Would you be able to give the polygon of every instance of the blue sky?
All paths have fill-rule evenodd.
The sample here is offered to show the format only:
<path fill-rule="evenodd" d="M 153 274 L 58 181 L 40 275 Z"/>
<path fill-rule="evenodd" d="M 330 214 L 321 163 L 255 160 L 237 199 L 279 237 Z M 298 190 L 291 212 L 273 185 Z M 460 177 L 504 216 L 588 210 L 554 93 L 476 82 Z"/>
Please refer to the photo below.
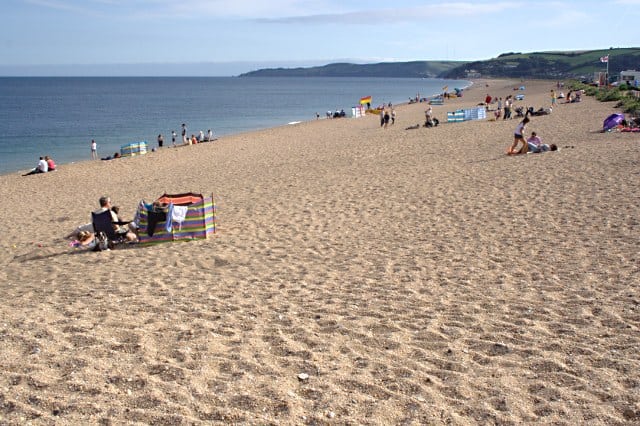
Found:
<path fill-rule="evenodd" d="M 419 60 L 471 60 L 488 59 L 505 52 L 523 52 L 596 49 L 612 47 L 632 47 L 640 45 L 640 0 L 582 1 L 446 1 L 414 0 L 381 1 L 325 0 L 0 0 L 0 13 L 3 23 L 0 29 L 0 75 L 234 75 L 259 68 L 306 66 L 342 61 L 362 63 Z"/>

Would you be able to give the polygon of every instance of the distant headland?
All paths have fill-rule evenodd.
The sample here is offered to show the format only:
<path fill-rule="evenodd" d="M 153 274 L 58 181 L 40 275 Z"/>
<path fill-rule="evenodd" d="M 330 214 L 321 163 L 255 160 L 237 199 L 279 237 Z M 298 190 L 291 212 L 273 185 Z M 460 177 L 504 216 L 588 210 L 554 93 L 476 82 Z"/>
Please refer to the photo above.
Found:
<path fill-rule="evenodd" d="M 595 50 L 521 53 L 517 52 L 504 53 L 495 58 L 479 61 L 429 61 L 387 62 L 368 64 L 334 63 L 321 66 L 289 68 L 267 68 L 240 74 L 239 77 L 368 77 L 423 78 L 526 78 L 549 79 L 572 78 L 584 78 L 591 77 L 593 73 L 607 69 L 611 76 L 621 71 L 640 68 L 640 48 L 610 48 Z M 604 62 L 605 57 L 608 62 Z"/>

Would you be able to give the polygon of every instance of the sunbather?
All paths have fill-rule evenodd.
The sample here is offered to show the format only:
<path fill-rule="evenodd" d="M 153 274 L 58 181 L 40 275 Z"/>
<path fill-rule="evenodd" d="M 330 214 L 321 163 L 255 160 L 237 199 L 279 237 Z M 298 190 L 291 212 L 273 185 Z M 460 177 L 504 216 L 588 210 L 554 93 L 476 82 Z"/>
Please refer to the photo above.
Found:
<path fill-rule="evenodd" d="M 530 137 L 527 139 L 527 143 L 529 152 L 536 153 L 545 152 L 550 150 L 550 146 L 546 144 L 543 144 L 541 138 L 537 136 L 536 132 L 532 132 Z"/>

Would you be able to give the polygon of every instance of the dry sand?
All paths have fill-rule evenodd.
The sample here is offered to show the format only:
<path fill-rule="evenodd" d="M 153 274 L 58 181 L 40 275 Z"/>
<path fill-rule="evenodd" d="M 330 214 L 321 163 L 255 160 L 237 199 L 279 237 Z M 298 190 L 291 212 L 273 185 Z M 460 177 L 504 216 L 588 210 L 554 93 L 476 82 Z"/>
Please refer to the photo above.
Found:
<path fill-rule="evenodd" d="M 505 97 L 520 81 L 479 81 L 463 97 L 433 108 L 443 123 L 435 129 L 404 130 L 424 120 L 425 104 L 399 105 L 396 125 L 381 130 L 377 117 L 315 121 L 223 138 L 216 142 L 152 153 L 143 157 L 65 165 L 55 173 L 25 177 L 13 174 L 0 177 L 2 235 L 0 246 L 0 424 L 515 424 L 640 424 L 640 174 L 639 134 L 597 132 L 614 105 L 587 98 L 580 104 L 558 105 L 551 116 L 534 117 L 529 128 L 561 148 L 559 152 L 508 157 L 504 153 L 518 121 L 446 123 L 446 111 L 482 102 L 486 93 Z M 213 193 L 218 206 L 218 233 L 210 240 L 98 252 L 74 251 L 62 237 L 78 225 L 86 222 L 100 195 L 107 193 L 130 219 L 139 200 L 185 191 Z M 527 82 L 523 106 L 548 107 L 554 82 Z"/>

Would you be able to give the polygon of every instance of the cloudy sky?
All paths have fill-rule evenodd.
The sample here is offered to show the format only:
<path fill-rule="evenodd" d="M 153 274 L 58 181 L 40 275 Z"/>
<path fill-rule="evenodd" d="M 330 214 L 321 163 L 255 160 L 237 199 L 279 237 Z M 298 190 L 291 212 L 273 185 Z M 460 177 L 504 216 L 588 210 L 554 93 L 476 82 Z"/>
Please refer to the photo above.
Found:
<path fill-rule="evenodd" d="M 388 61 L 429 60 L 469 60 L 488 59 L 505 52 L 557 51 L 640 46 L 640 0 L 582 1 L 446 1 L 416 0 L 379 1 L 327 0 L 0 0 L 0 13 L 3 23 L 0 29 L 0 75 L 233 75 L 259 68 L 305 66 L 342 61 L 365 63 Z"/>

